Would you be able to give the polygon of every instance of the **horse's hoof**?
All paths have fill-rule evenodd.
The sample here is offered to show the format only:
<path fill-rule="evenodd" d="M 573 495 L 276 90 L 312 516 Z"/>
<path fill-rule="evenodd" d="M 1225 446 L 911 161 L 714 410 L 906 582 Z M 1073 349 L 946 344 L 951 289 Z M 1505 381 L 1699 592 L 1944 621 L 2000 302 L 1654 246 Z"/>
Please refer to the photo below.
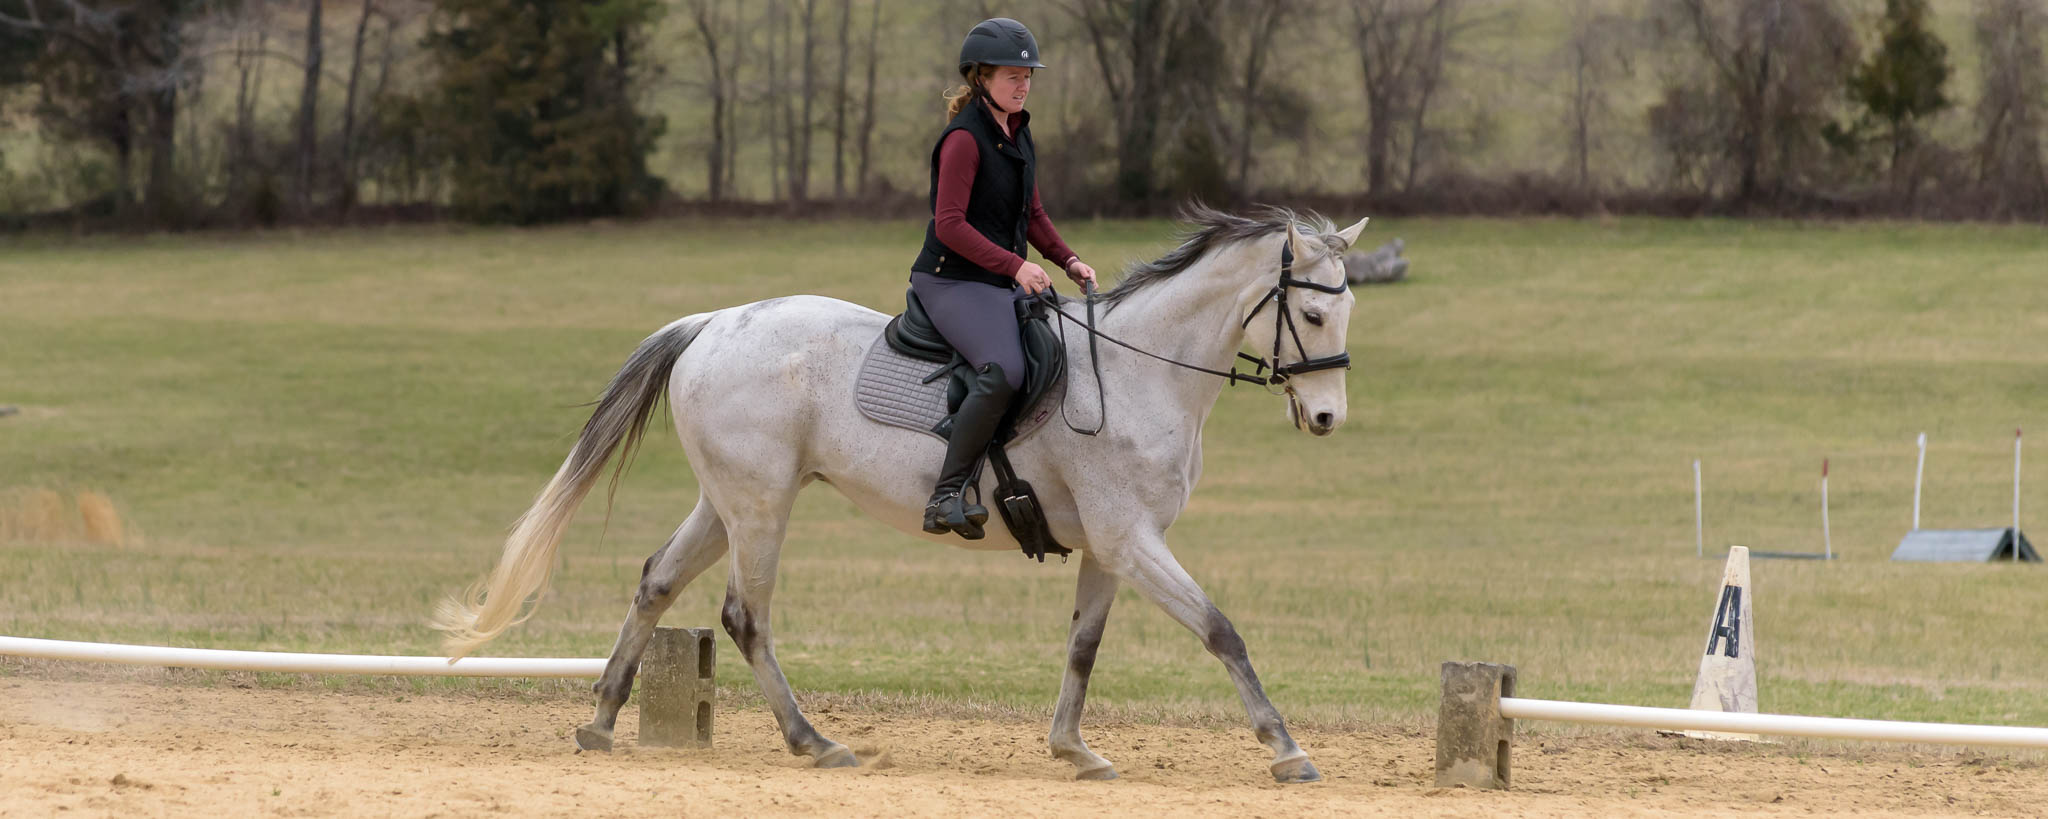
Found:
<path fill-rule="evenodd" d="M 1285 784 L 1294 784 L 1321 781 L 1321 774 L 1306 755 L 1272 763 L 1271 770 L 1276 781 Z"/>
<path fill-rule="evenodd" d="M 581 750 L 610 752 L 613 748 L 613 739 L 612 732 L 601 728 L 592 723 L 576 729 L 575 737 L 578 746 Z"/>
<path fill-rule="evenodd" d="M 845 746 L 835 746 L 834 748 L 816 757 L 813 766 L 817 768 L 834 768 L 857 767 L 859 762 L 855 754 Z"/>
<path fill-rule="evenodd" d="M 1080 771 L 1075 774 L 1075 779 L 1079 781 L 1108 781 L 1117 779 L 1118 775 L 1112 765 L 1098 768 Z"/>

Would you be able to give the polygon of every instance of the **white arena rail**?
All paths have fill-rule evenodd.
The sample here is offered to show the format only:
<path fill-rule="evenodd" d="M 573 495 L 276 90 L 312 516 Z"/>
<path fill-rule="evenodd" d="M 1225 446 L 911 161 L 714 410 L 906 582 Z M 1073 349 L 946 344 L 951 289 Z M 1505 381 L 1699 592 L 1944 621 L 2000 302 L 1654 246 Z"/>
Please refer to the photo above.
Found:
<path fill-rule="evenodd" d="M 1515 719 L 1530 719 L 1728 734 L 1792 736 L 1827 739 L 2048 749 L 2048 728 L 1909 722 L 1713 711 L 1527 699 L 1513 697 L 1517 674 L 1513 666 L 1468 662 L 1445 662 L 1442 666 L 1442 693 L 1437 724 L 1436 784 L 1440 787 L 1509 788 Z"/>
<path fill-rule="evenodd" d="M 464 658 L 451 663 L 443 657 L 309 654 L 128 645 L 0 636 L 0 654 L 35 658 L 155 666 L 269 672 L 425 676 L 592 678 L 602 675 L 606 659 L 504 658 Z"/>
<path fill-rule="evenodd" d="M 1699 711 L 1683 709 L 1552 701 L 1503 697 L 1498 702 L 1501 717 L 1641 727 L 1656 729 L 1761 734 L 1817 738 L 1981 746 L 2048 748 L 2048 728 L 1905 722 L 1768 714 Z"/>

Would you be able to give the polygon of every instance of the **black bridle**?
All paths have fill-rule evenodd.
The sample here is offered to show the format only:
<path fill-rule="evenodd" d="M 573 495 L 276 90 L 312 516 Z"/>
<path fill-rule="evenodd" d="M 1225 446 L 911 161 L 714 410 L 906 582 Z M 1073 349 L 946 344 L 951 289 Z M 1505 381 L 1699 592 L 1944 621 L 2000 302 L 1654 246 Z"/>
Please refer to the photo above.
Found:
<path fill-rule="evenodd" d="M 1338 295 L 1348 290 L 1348 277 L 1335 286 L 1292 277 L 1291 270 L 1294 259 L 1291 236 L 1282 244 L 1278 282 L 1252 309 L 1241 324 L 1241 330 L 1246 328 L 1269 303 L 1276 305 L 1275 338 L 1270 360 L 1238 352 L 1236 357 L 1255 364 L 1251 374 L 1239 372 L 1235 366 L 1226 371 L 1193 365 L 1146 351 L 1096 330 L 1094 326 L 1097 295 L 1091 283 L 1086 293 L 1087 318 L 1085 322 L 1061 310 L 1056 297 L 1049 287 L 1038 297 L 1065 321 L 1079 325 L 1089 333 L 1090 357 L 1097 385 L 1100 424 L 1093 430 L 1083 431 L 1066 422 L 1070 430 L 1087 435 L 1098 434 L 1106 422 L 1106 406 L 1095 340 L 1099 338 L 1143 355 L 1178 367 L 1225 378 L 1232 387 L 1240 381 L 1267 387 L 1282 386 L 1293 407 L 1294 397 L 1287 383 L 1293 376 L 1331 369 L 1350 369 L 1349 351 L 1311 359 L 1302 343 L 1287 303 L 1288 289 L 1299 287 Z M 1283 338 L 1293 338 L 1300 359 L 1290 365 L 1280 363 Z M 1064 328 L 1062 324 L 1061 334 L 1064 347 Z"/>
<path fill-rule="evenodd" d="M 1282 385 L 1294 375 L 1339 368 L 1349 369 L 1351 364 L 1348 351 L 1329 356 L 1310 358 L 1299 337 L 1292 315 L 1287 309 L 1287 293 L 1289 288 L 1300 287 L 1333 294 L 1344 293 L 1348 286 L 1348 278 L 1341 279 L 1338 285 L 1325 285 L 1291 277 L 1293 257 L 1290 241 L 1282 246 L 1279 281 L 1246 317 L 1240 328 L 1244 330 L 1269 302 L 1276 305 L 1275 336 L 1271 364 L 1272 374 L 1264 383 L 1268 385 Z M 1283 326 L 1296 345 L 1300 360 L 1292 364 L 1282 365 L 1280 361 L 1282 338 L 1280 331 Z M 1253 362 L 1265 368 L 1266 362 L 1239 352 L 1239 357 Z"/>

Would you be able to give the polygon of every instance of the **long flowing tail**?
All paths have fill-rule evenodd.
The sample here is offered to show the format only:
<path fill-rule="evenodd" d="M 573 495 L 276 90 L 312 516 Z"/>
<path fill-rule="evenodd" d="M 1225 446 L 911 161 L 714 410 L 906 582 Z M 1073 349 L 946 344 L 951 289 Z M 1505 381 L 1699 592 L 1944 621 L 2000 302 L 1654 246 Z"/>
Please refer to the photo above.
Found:
<path fill-rule="evenodd" d="M 451 660 L 465 656 L 510 627 L 524 621 L 547 590 L 559 541 L 582 500 L 599 479 L 607 463 L 622 449 L 629 459 L 662 397 L 673 366 L 712 316 L 706 312 L 680 319 L 645 339 L 609 383 L 568 457 L 528 510 L 518 520 L 504 546 L 500 561 L 488 576 L 470 585 L 460 596 L 443 600 L 431 620 L 432 627 L 446 632 L 442 646 Z"/>

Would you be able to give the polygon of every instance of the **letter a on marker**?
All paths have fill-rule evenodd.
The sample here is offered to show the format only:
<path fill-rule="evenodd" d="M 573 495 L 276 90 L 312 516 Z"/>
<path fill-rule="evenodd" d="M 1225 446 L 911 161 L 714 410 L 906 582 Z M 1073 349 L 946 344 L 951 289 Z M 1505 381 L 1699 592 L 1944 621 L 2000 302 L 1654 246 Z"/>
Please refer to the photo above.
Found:
<path fill-rule="evenodd" d="M 1724 657 L 1740 658 L 1740 637 L 1742 590 L 1740 586 L 1726 585 L 1723 589 L 1706 653 L 1713 656 L 1718 645 L 1725 639 Z"/>

